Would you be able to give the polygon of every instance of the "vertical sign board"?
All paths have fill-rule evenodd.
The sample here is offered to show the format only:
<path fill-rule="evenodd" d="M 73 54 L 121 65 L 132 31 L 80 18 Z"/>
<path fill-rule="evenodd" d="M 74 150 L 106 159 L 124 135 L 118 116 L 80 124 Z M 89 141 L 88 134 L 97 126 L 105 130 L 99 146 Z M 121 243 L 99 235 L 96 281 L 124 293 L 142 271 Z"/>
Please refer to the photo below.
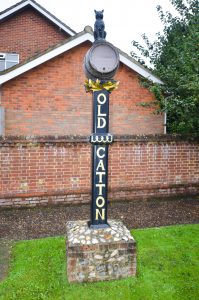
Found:
<path fill-rule="evenodd" d="M 84 61 L 84 71 L 87 78 L 85 83 L 86 91 L 93 91 L 93 132 L 90 137 L 90 141 L 93 145 L 92 154 L 92 195 L 91 218 L 89 225 L 92 228 L 99 228 L 108 227 L 107 218 L 107 200 L 108 178 L 108 145 L 113 142 L 113 135 L 109 134 L 109 93 L 118 87 L 119 82 L 116 82 L 113 78 L 119 66 L 119 54 L 116 48 L 111 44 L 105 41 L 106 34 L 104 21 L 103 20 L 103 11 L 95 11 L 96 19 L 94 26 L 94 36 L 95 40 L 93 45 L 86 54 Z"/>
<path fill-rule="evenodd" d="M 109 127 L 109 92 L 105 89 L 93 92 L 93 133 L 90 137 L 90 141 L 93 145 L 92 154 L 92 200 L 91 217 L 90 228 L 101 228 L 108 227 L 107 218 L 107 196 L 108 174 L 108 144 L 113 143 L 113 136 L 108 133 Z"/>

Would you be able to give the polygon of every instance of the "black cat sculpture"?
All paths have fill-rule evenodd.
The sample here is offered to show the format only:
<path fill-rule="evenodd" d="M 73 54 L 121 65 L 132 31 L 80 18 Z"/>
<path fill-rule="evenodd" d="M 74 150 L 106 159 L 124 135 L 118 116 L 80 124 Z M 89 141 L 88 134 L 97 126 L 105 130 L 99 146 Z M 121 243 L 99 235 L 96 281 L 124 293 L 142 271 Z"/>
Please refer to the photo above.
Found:
<path fill-rule="evenodd" d="M 98 40 L 105 39 L 106 35 L 105 26 L 103 19 L 103 14 L 104 10 L 100 11 L 93 10 L 95 11 L 95 15 L 96 19 L 94 26 L 94 36 L 95 40 Z"/>

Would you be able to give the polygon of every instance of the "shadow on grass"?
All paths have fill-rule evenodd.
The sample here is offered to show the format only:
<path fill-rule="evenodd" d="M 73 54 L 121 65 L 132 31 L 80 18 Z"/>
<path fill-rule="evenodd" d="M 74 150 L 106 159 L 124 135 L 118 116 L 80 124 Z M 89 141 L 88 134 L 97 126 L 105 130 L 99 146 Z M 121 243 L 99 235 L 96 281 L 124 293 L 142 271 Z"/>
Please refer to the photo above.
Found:
<path fill-rule="evenodd" d="M 1 281 L 6 277 L 8 273 L 9 265 L 10 255 L 13 243 L 12 241 L 5 239 L 0 239 L 0 281 Z"/>

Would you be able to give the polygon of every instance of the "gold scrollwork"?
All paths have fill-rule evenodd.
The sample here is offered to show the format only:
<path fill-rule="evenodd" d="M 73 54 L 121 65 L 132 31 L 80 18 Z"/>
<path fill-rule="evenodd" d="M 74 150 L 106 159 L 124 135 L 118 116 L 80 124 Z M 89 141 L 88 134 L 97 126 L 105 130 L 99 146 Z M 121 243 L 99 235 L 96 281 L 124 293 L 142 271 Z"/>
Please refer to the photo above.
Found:
<path fill-rule="evenodd" d="M 110 92 L 118 88 L 119 84 L 119 81 L 110 81 L 102 82 L 98 79 L 95 81 L 88 79 L 89 80 L 85 80 L 85 86 L 86 92 L 97 91 L 104 89 L 105 89 Z"/>

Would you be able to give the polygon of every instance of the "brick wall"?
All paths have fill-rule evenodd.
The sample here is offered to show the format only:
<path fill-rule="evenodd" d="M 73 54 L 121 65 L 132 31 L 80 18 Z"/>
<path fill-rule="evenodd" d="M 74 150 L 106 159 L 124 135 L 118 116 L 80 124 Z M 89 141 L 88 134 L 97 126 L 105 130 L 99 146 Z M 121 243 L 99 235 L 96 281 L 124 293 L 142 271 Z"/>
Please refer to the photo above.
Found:
<path fill-rule="evenodd" d="M 85 135 L 90 134 L 91 126 L 92 95 L 85 92 L 84 87 L 85 77 L 82 66 L 85 54 L 90 47 L 90 43 L 84 43 L 22 75 L 14 79 L 9 81 L 2 86 L 2 106 L 5 107 L 5 119 L 6 117 L 5 132 L 6 135 L 50 135 L 76 135 L 74 134 Z M 116 79 L 120 81 L 119 89 L 111 94 L 110 99 L 110 132 L 117 134 L 152 134 L 163 133 L 163 119 L 162 115 L 155 115 L 153 109 L 139 106 L 139 102 L 149 102 L 153 101 L 153 95 L 145 88 L 140 85 L 138 75 L 121 63 Z"/>
<path fill-rule="evenodd" d="M 90 182 L 91 178 L 90 173 L 91 147 L 85 137 L 52 137 L 24 138 L 8 137 L 0 140 L 0 206 L 33 206 L 37 204 L 82 203 L 90 201 Z M 109 200 L 113 201 L 118 200 L 131 200 L 143 198 L 193 194 L 199 192 L 199 146 L 198 142 L 188 141 L 166 136 L 124 137 L 119 136 L 109 149 Z"/>
<path fill-rule="evenodd" d="M 60 42 L 69 37 L 69 35 L 60 31 L 59 32 L 59 28 L 51 23 L 32 8 L 27 9 L 20 12 L 0 23 L 0 33 L 1 31 L 0 40 L 0 52 L 17 52 L 20 56 L 20 62 L 21 62 L 30 57 L 43 51 L 49 47 Z"/>

